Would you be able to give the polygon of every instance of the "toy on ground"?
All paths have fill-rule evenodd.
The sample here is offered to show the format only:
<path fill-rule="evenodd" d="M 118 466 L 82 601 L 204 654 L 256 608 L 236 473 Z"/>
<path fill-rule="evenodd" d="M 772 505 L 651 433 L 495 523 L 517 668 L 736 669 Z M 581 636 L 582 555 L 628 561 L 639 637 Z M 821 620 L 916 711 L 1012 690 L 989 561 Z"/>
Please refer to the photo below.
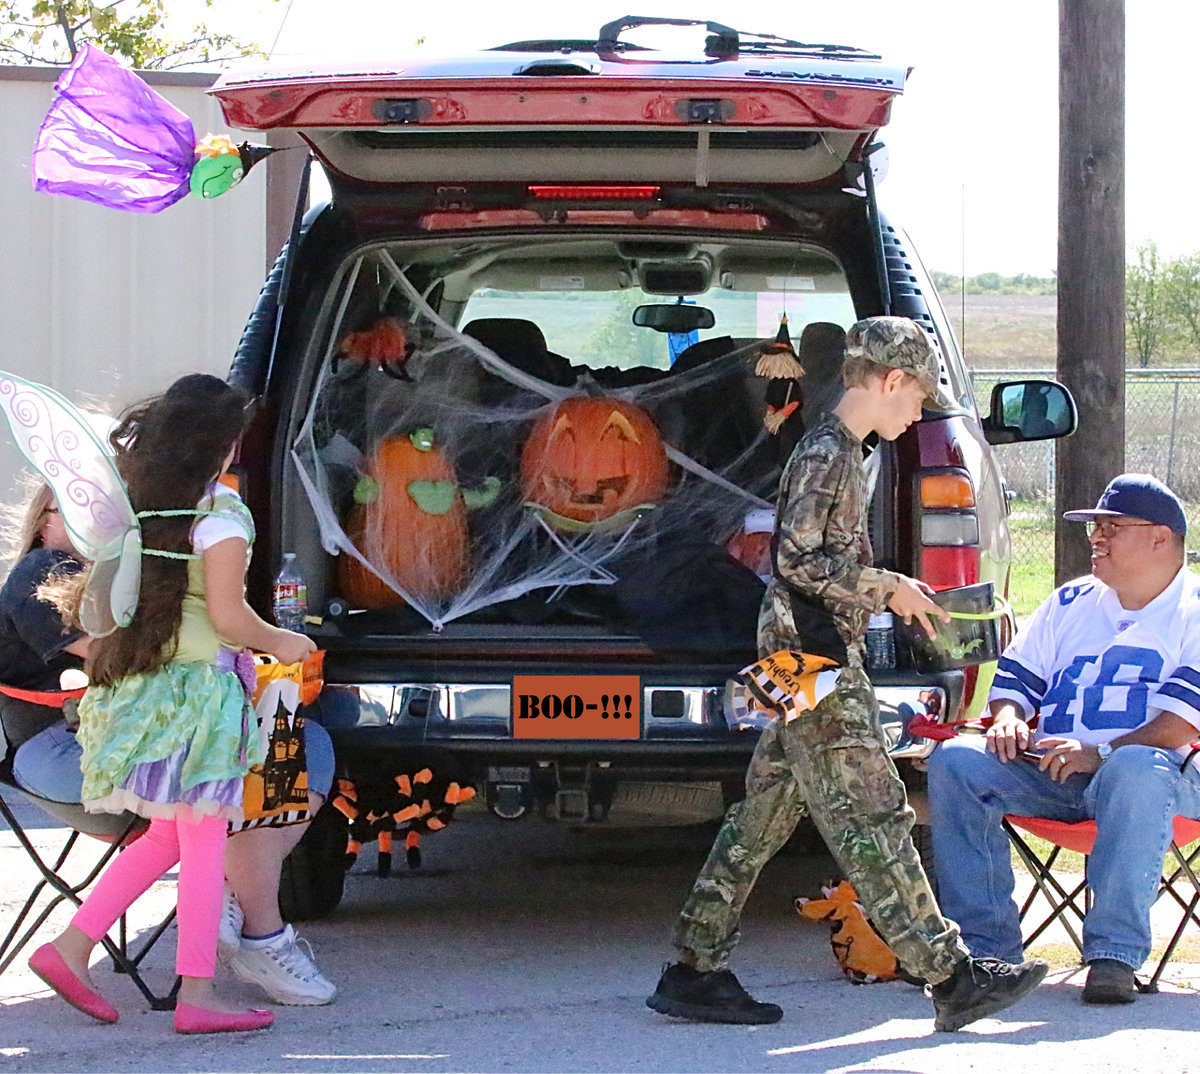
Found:
<path fill-rule="evenodd" d="M 847 978 L 855 985 L 900 979 L 913 984 L 923 983 L 905 971 L 892 951 L 867 918 L 851 882 L 843 880 L 836 887 L 822 886 L 823 899 L 796 898 L 795 903 L 799 915 L 809 920 L 828 922 L 832 927 L 830 942 L 834 955 Z"/>
<path fill-rule="evenodd" d="M 384 879 L 391 873 L 393 844 L 397 833 L 403 832 L 407 865 L 414 870 L 421 865 L 420 841 L 424 834 L 443 830 L 451 822 L 456 807 L 476 796 L 474 789 L 454 780 L 438 777 L 430 766 L 423 766 L 414 772 L 397 774 L 390 779 L 381 778 L 356 782 L 345 779 L 338 779 L 332 805 L 350 821 L 345 861 L 347 871 L 353 866 L 364 844 L 378 839 L 377 875 Z"/>

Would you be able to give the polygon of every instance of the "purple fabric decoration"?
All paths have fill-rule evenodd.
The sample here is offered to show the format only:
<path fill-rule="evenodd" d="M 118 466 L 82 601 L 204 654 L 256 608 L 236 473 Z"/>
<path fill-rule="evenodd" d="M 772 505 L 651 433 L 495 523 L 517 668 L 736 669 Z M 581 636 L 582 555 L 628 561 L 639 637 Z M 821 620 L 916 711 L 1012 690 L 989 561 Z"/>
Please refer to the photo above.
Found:
<path fill-rule="evenodd" d="M 145 213 L 159 212 L 184 197 L 189 192 L 189 177 L 194 163 L 196 139 L 192 122 L 133 72 L 102 51 L 86 44 L 56 83 L 56 94 L 39 132 L 32 159 L 34 190 L 70 196 L 114 208 Z"/>

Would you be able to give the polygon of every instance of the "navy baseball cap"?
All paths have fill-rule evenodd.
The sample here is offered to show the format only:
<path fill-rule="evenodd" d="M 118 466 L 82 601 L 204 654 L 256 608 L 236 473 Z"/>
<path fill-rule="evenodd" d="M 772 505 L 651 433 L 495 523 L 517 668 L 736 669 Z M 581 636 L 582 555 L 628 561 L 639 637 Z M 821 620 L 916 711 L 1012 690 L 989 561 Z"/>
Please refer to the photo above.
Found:
<path fill-rule="evenodd" d="M 1127 473 L 1114 478 L 1105 489 L 1094 509 L 1067 511 L 1062 517 L 1069 521 L 1089 522 L 1098 517 L 1131 517 L 1168 527 L 1179 536 L 1186 536 L 1187 524 L 1181 500 L 1166 486 L 1150 474 Z"/>

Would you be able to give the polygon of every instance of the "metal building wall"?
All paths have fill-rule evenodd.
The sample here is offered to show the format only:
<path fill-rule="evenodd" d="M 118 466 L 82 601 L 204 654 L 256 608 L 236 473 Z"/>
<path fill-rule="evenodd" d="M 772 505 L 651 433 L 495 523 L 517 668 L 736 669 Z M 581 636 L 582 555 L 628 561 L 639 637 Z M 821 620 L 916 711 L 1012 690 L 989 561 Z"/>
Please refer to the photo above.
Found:
<path fill-rule="evenodd" d="M 206 203 L 190 196 L 156 216 L 127 213 L 68 198 L 34 193 L 30 173 L 30 154 L 60 69 L 0 67 L 0 142 L 7 150 L 0 158 L 0 369 L 49 384 L 75 401 L 116 409 L 158 390 L 183 373 L 202 370 L 223 376 L 264 277 L 267 160 L 227 195 Z M 211 74 L 148 74 L 155 89 L 190 117 L 198 134 L 228 131 L 216 102 L 205 94 Z M 11 500 L 20 459 L 6 434 L 0 436 L 0 501 Z"/>

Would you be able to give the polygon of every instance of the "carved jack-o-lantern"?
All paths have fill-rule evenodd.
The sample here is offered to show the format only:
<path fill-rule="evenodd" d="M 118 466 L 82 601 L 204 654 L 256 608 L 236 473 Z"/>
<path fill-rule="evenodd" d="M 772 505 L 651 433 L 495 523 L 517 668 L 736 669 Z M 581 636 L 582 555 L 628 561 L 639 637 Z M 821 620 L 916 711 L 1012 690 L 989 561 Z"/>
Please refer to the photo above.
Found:
<path fill-rule="evenodd" d="M 355 495 L 358 501 L 345 522 L 346 533 L 369 561 L 391 576 L 416 599 L 435 601 L 454 595 L 466 584 L 469 569 L 466 506 L 458 490 L 453 467 L 433 445 L 431 430 L 419 429 L 409 437 L 395 437 L 382 441 L 368 461 L 365 477 Z M 346 597 L 356 606 L 375 610 L 404 604 L 403 598 L 349 555 L 340 556 L 340 578 Z"/>
<path fill-rule="evenodd" d="M 566 399 L 536 423 L 522 452 L 521 471 L 524 498 L 566 518 L 583 523 L 599 522 L 627 509 L 661 501 L 668 483 L 668 460 L 657 430 L 650 416 L 633 404 L 607 397 L 574 397 Z"/>

